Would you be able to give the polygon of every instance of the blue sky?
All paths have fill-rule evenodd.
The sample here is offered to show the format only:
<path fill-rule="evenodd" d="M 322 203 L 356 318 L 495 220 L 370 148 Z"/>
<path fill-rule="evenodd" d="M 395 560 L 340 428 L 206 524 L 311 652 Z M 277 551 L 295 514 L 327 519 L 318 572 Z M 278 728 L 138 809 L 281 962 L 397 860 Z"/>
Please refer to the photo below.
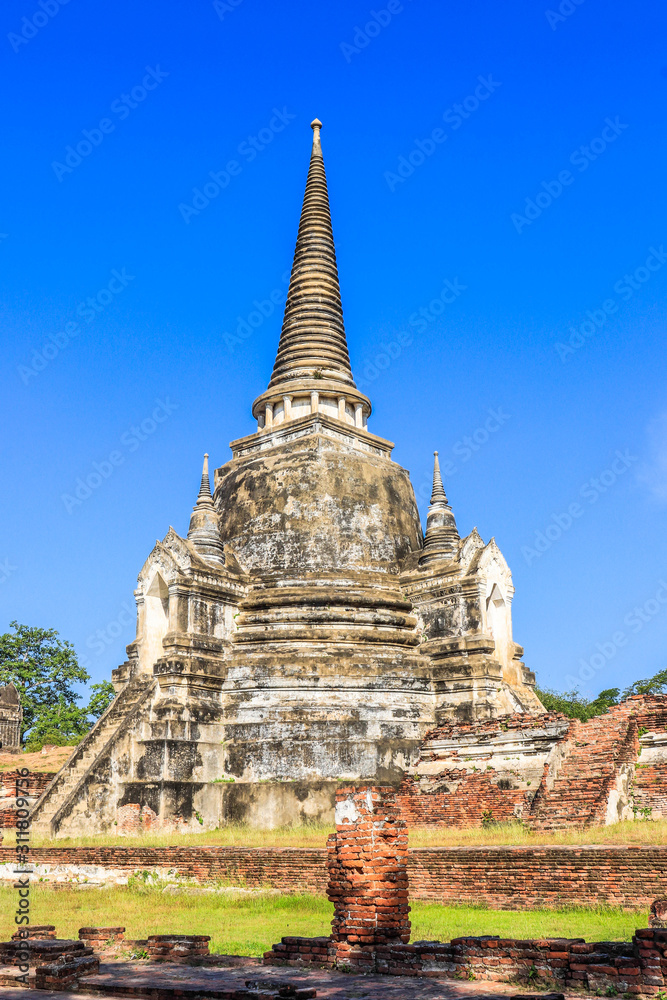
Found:
<path fill-rule="evenodd" d="M 371 430 L 396 442 L 395 459 L 409 469 L 425 514 L 433 449 L 442 455 L 447 489 L 462 535 L 476 525 L 485 539 L 495 536 L 514 573 L 514 634 L 542 685 L 593 692 L 664 669 L 667 616 L 667 416 L 664 321 L 667 292 L 666 150 L 667 82 L 666 10 L 654 0 L 633 8 L 613 0 L 448 4 L 417 0 L 279 5 L 263 0 L 86 4 L 81 0 L 7 0 L 0 16 L 3 136 L 0 256 L 3 361 L 1 375 L 0 619 L 56 628 L 73 642 L 96 680 L 108 677 L 134 635 L 132 590 L 145 557 L 170 526 L 185 534 L 205 450 L 217 467 L 229 459 L 228 441 L 254 430 L 249 404 L 267 386 L 281 325 L 277 308 L 243 340 L 236 328 L 268 300 L 290 267 L 310 148 L 310 119 L 320 117 L 348 336 L 355 376 L 374 402 Z M 97 468 L 101 482 L 78 505 L 66 499 Z"/>

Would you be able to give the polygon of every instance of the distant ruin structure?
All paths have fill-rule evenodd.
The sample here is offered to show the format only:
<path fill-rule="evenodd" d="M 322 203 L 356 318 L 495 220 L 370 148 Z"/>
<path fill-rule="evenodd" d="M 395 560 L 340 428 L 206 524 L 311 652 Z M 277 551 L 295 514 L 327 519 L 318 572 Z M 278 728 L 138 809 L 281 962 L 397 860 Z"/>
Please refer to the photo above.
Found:
<path fill-rule="evenodd" d="M 19 751 L 21 738 L 21 726 L 23 715 L 18 692 L 15 686 L 11 683 L 0 688 L 0 746 L 3 752 Z"/>
<path fill-rule="evenodd" d="M 371 400 L 355 386 L 348 352 L 320 138 L 321 122 L 314 120 L 311 157 L 281 335 L 270 384 L 251 404 L 257 431 L 231 443 L 232 459 L 215 470 L 211 489 L 207 455 L 187 538 L 170 529 L 147 558 L 137 580 L 137 639 L 128 646 L 128 660 L 113 673 L 117 697 L 42 796 L 33 814 L 33 830 L 60 836 L 119 829 L 133 816 L 163 828 L 201 831 L 233 819 L 266 826 L 331 818 L 338 780 L 400 781 L 427 732 L 452 720 L 469 723 L 510 714 L 543 712 L 512 631 L 511 607 L 514 590 L 510 571 L 494 539 L 485 544 L 476 530 L 461 538 L 435 456 L 432 495 L 424 534 L 409 474 L 391 459 L 393 444 L 371 430 Z"/>

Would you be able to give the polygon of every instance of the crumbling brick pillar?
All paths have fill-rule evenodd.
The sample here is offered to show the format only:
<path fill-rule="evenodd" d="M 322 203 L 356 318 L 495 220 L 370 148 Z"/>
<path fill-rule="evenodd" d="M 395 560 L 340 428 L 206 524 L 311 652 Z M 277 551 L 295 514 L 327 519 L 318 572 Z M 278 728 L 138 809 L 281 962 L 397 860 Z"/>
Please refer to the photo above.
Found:
<path fill-rule="evenodd" d="M 367 971 L 387 971 L 389 950 L 394 944 L 408 944 L 410 936 L 407 863 L 407 830 L 405 821 L 399 817 L 394 789 L 390 787 L 344 786 L 337 790 L 335 815 L 336 833 L 328 838 L 328 897 L 334 904 L 331 941 L 336 962 Z"/>

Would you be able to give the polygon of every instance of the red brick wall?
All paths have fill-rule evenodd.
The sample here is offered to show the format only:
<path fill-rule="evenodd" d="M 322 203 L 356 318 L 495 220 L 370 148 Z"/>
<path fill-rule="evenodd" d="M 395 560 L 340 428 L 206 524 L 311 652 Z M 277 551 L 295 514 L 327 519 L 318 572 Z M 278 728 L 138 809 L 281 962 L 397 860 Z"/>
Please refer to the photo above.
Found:
<path fill-rule="evenodd" d="M 56 772 L 51 773 L 45 772 L 35 772 L 31 771 L 27 778 L 20 775 L 18 771 L 2 771 L 0 774 L 0 796 L 5 797 L 14 798 L 16 794 L 16 783 L 17 779 L 22 783 L 19 787 L 23 789 L 27 788 L 27 793 L 32 797 L 39 796 L 53 778 Z M 24 784 L 27 780 L 28 785 Z"/>
<path fill-rule="evenodd" d="M 646 754 L 640 754 L 637 761 L 634 784 L 635 807 L 639 810 L 648 808 L 667 816 L 667 766 L 654 763 L 646 764 Z M 640 729 L 649 732 L 667 732 L 667 705 L 661 706 L 654 704 L 647 704 L 646 710 L 638 712 L 637 721 Z"/>
<path fill-rule="evenodd" d="M 440 791 L 427 792 L 420 789 L 418 784 L 410 777 L 404 779 L 397 799 L 401 812 L 409 826 L 445 825 L 460 828 L 482 827 L 485 812 L 491 814 L 494 822 L 512 821 L 516 819 L 517 806 L 521 806 L 523 815 L 530 814 L 530 803 L 523 789 L 502 790 L 492 783 L 485 772 L 467 774 L 456 793 Z M 449 771 L 445 769 L 438 774 L 439 780 L 462 781 L 461 771 Z"/>
<path fill-rule="evenodd" d="M 451 979 L 519 983 L 540 990 L 550 988 L 584 990 L 599 996 L 654 996 L 664 991 L 667 980 L 667 930 L 638 929 L 630 942 L 609 942 L 587 943 L 579 939 L 502 939 L 498 937 L 456 938 L 449 942 L 421 942 L 391 946 L 388 950 L 388 973 L 397 976 L 436 976 Z M 264 955 L 264 964 L 298 966 L 308 963 L 333 966 L 337 964 L 335 950 L 329 939 L 286 937 Z"/>
<path fill-rule="evenodd" d="M 412 898 L 438 900 L 444 903 L 485 901 L 491 908 L 514 909 L 550 907 L 574 903 L 581 905 L 603 903 L 631 908 L 648 907 L 655 898 L 667 895 L 667 847 L 592 847 L 540 847 L 436 848 L 408 850 L 409 887 Z M 95 865 L 132 872 L 147 869 L 175 869 L 183 875 L 204 882 L 218 880 L 240 881 L 250 886 L 271 886 L 287 892 L 304 891 L 325 894 L 327 883 L 327 849 L 249 849 L 228 847 L 164 848 L 38 848 L 30 850 L 33 863 Z M 0 864 L 15 861 L 14 848 L 1 847 Z"/>
<path fill-rule="evenodd" d="M 56 773 L 40 772 L 32 772 L 26 777 L 22 777 L 17 770 L 0 772 L 0 829 L 16 828 L 16 812 L 15 803 L 17 784 L 17 778 L 20 782 L 19 791 L 30 799 L 31 805 L 35 802 L 53 778 Z"/>

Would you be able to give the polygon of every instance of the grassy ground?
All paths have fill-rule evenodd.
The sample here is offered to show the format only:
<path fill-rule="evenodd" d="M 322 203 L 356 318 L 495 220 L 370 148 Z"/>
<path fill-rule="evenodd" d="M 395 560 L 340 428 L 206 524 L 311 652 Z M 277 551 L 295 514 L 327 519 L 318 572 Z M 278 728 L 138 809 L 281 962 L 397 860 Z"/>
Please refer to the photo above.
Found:
<path fill-rule="evenodd" d="M 83 890 L 59 889 L 37 886 L 31 889 L 31 923 L 55 923 L 58 936 L 77 938 L 79 927 L 125 925 L 127 938 L 136 939 L 155 933 L 198 933 L 211 935 L 211 952 L 259 955 L 285 935 L 317 936 L 329 934 L 333 906 L 325 898 L 308 895 L 290 896 L 231 893 L 208 895 L 165 895 L 159 889 L 123 887 Z M 647 912 L 628 913 L 613 909 L 514 912 L 496 911 L 471 907 L 444 907 L 437 904 L 413 901 L 411 915 L 413 940 L 447 940 L 460 935 L 495 934 L 514 937 L 583 937 L 589 940 L 629 940 L 636 927 L 647 926 Z M 16 890 L 0 886 L 0 940 L 7 940 L 15 928 L 13 919 L 16 902 Z"/>
<path fill-rule="evenodd" d="M 32 753 L 23 752 L 19 754 L 5 753 L 0 753 L 0 771 L 13 771 L 27 767 L 30 771 L 44 773 L 58 772 L 75 748 L 69 745 L 64 747 L 53 747 Z"/>
<path fill-rule="evenodd" d="M 667 820 L 652 821 L 638 820 L 582 830 L 570 830 L 550 835 L 531 832 L 520 824 L 499 824 L 487 828 L 459 829 L 443 827 L 417 827 L 409 829 L 409 843 L 411 847 L 506 845 L 530 846 L 535 845 L 641 844 L 648 845 L 667 845 Z M 32 842 L 35 846 L 133 846 L 222 845 L 252 847 L 324 847 L 333 827 L 313 824 L 308 826 L 279 828 L 272 830 L 260 830 L 241 825 L 230 824 L 218 830 L 199 834 L 147 833 L 140 836 L 121 837 L 117 834 L 73 839 L 65 838 L 54 841 L 35 837 Z M 4 847 L 14 844 L 14 832 L 6 829 Z"/>
<path fill-rule="evenodd" d="M 648 821 L 638 820 L 622 822 L 607 826 L 590 827 L 585 829 L 572 829 L 549 834 L 531 832 L 527 827 L 517 823 L 498 824 L 485 828 L 460 829 L 429 827 L 414 828 L 409 830 L 409 844 L 413 847 L 450 846 L 494 846 L 511 845 L 520 846 L 543 845 L 623 845 L 627 844 L 648 845 L 667 845 L 667 820 Z"/>

